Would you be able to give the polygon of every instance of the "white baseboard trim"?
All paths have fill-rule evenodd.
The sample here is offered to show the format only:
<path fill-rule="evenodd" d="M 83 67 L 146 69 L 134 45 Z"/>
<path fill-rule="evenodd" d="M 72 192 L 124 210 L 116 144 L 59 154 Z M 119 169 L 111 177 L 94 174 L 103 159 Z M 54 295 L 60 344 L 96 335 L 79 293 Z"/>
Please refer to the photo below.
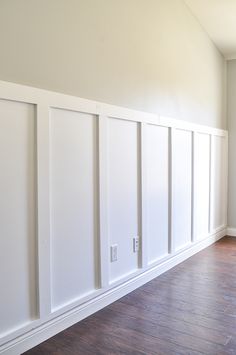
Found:
<path fill-rule="evenodd" d="M 227 230 L 227 235 L 232 237 L 236 237 L 236 228 L 230 227 L 228 227 Z"/>
<path fill-rule="evenodd" d="M 101 295 L 79 306 L 74 308 L 55 318 L 47 322 L 19 337 L 3 345 L 0 349 L 0 354 L 9 355 L 18 355 L 37 345 L 72 325 L 94 313 L 122 297 L 151 280 L 187 259 L 198 252 L 209 246 L 226 235 L 229 229 L 225 228 L 209 236 L 203 240 L 195 243 L 184 250 L 177 253 L 168 259 L 152 268 L 145 271 L 131 279 L 112 289 L 105 292 Z"/>

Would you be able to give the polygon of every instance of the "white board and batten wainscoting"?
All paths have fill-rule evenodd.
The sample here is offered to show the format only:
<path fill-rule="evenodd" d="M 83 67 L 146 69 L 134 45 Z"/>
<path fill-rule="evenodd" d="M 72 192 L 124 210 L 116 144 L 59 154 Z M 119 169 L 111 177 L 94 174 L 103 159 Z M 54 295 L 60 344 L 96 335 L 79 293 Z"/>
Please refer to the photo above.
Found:
<path fill-rule="evenodd" d="M 181 121 L 33 88 L 5 82 L 0 82 L 0 303 L 0 354 L 9 355 L 19 354 L 105 306 L 167 270 L 225 235 L 227 227 L 227 156 L 228 136 L 226 131 L 192 124 Z"/>

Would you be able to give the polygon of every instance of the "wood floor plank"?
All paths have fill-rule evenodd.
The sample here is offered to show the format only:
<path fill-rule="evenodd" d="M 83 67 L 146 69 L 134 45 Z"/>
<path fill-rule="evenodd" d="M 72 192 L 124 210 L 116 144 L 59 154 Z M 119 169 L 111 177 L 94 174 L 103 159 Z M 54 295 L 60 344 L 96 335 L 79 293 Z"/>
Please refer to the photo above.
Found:
<path fill-rule="evenodd" d="M 221 355 L 236 354 L 236 280 L 235 276 L 236 266 L 236 238 L 226 237 L 165 273 L 93 315 L 69 328 L 64 331 L 25 353 L 25 355 L 130 355 L 187 355 L 208 354 Z"/>
<path fill-rule="evenodd" d="M 129 305 L 128 308 L 125 303 L 120 302 L 116 302 L 110 307 L 117 312 L 134 317 L 138 317 L 140 319 L 149 320 L 154 323 L 184 333 L 209 341 L 213 342 L 220 345 L 226 345 L 231 338 L 226 332 L 217 330 L 211 328 L 207 328 L 202 325 L 196 324 L 196 322 L 192 323 L 185 321 L 180 320 L 173 317 L 170 323 L 169 316 L 161 313 L 157 314 L 145 309 L 146 310 L 140 310 L 137 314 L 137 307 Z"/>

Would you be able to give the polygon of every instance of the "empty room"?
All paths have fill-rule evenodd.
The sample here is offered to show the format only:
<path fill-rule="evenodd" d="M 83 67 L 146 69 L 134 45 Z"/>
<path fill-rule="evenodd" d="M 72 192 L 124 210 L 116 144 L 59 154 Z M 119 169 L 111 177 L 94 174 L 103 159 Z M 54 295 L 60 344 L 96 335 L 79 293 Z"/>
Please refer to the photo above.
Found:
<path fill-rule="evenodd" d="M 236 355 L 236 112 L 236 0 L 0 0 L 0 288 L 0 355 L 195 355 L 199 354 Z"/>

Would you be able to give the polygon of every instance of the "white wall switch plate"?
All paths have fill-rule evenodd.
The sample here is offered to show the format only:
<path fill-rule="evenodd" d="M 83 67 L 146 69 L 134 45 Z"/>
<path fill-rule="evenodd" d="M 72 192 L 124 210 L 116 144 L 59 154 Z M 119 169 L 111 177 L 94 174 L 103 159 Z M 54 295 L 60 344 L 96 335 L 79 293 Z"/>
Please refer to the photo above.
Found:
<path fill-rule="evenodd" d="M 113 262 L 117 261 L 118 257 L 118 246 L 119 245 L 115 244 L 111 246 L 111 262 Z"/>

